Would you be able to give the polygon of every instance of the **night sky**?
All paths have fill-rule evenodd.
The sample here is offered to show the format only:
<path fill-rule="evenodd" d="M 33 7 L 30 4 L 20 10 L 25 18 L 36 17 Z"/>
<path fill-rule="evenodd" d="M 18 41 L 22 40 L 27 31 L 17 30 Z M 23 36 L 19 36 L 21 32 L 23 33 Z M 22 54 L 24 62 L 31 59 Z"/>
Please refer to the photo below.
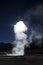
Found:
<path fill-rule="evenodd" d="M 27 21 L 27 22 L 26 22 L 28 26 L 30 24 L 28 22 L 29 22 L 28 18 L 29 20 L 28 15 L 29 14 L 31 13 L 25 13 L 29 11 L 27 10 L 30 10 L 32 8 L 36 9 L 35 8 L 37 4 L 43 4 L 43 1 L 39 1 L 37 0 L 38 1 L 34 0 L 27 1 L 29 0 L 22 0 L 24 1 L 20 0 L 21 1 L 17 0 L 19 1 L 13 0 L 15 1 L 8 1 L 10 0 L 4 1 L 5 0 L 1 1 L 0 2 L 0 42 L 13 42 L 15 38 L 14 35 L 15 37 L 13 30 L 13 26 L 17 21 L 22 20 Z M 36 21 L 34 15 L 31 15 L 31 20 L 32 20 L 34 24 L 37 24 L 33 21 Z M 42 19 L 41 20 L 43 19 L 41 16 Z M 42 14 L 42 16 L 43 16 L 43 15 Z M 34 18 L 34 19 L 33 20 L 33 18 Z M 37 18 L 37 20 L 38 20 L 38 19 Z M 43 22 L 42 21 L 42 23 L 43 23 Z M 32 26 L 32 23 L 31 24 Z M 42 24 L 41 23 L 41 25 L 42 25 Z"/>

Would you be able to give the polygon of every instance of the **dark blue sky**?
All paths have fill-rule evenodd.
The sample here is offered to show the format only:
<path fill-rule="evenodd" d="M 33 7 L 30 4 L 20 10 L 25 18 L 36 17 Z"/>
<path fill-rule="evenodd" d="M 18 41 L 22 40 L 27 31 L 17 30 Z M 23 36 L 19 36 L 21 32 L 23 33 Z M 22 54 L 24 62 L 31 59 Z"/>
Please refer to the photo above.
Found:
<path fill-rule="evenodd" d="M 13 25 L 18 21 L 22 19 L 24 17 L 23 21 L 25 19 L 24 14 L 31 8 L 37 6 L 35 5 L 40 3 L 43 4 L 43 1 L 39 2 L 41 1 L 32 0 L 28 1 L 29 0 L 25 0 L 21 1 L 23 0 L 18 1 L 16 0 L 12 1 L 6 0 L 8 1 L 0 1 L 0 42 L 10 42 L 14 41 L 15 37 L 14 39 L 13 26 L 11 25 Z"/>

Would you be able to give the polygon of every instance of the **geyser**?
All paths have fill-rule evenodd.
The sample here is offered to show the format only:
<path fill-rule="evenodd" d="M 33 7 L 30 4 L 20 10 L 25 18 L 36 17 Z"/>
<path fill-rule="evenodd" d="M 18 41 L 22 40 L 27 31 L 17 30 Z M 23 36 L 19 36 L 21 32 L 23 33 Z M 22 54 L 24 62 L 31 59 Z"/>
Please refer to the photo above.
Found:
<path fill-rule="evenodd" d="M 15 37 L 15 41 L 13 42 L 14 46 L 12 50 L 12 54 L 6 54 L 9 56 L 23 56 L 24 54 L 24 49 L 27 44 L 27 34 L 24 33 L 26 32 L 28 28 L 27 27 L 24 23 L 23 21 L 21 21 L 17 22 L 14 26 L 14 31 Z M 15 45 L 16 43 L 16 47 Z"/>
<path fill-rule="evenodd" d="M 27 43 L 27 34 L 26 36 L 25 31 L 27 31 L 27 27 L 24 23 L 23 21 L 21 21 L 17 22 L 14 26 L 14 30 L 15 36 L 16 45 L 12 50 L 12 54 L 15 56 L 24 55 L 24 48 Z M 15 43 L 14 42 L 14 44 L 15 44 Z"/>

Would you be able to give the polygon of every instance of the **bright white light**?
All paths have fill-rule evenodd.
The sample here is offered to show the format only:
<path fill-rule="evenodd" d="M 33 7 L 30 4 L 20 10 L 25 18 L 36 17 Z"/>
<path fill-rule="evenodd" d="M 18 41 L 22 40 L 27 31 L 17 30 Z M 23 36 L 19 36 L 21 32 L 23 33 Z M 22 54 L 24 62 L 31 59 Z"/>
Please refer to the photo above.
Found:
<path fill-rule="evenodd" d="M 15 33 L 19 32 L 23 32 L 27 31 L 27 27 L 26 26 L 23 22 L 24 21 L 20 21 L 15 24 L 17 25 L 14 25 L 14 32 L 17 32 Z"/>

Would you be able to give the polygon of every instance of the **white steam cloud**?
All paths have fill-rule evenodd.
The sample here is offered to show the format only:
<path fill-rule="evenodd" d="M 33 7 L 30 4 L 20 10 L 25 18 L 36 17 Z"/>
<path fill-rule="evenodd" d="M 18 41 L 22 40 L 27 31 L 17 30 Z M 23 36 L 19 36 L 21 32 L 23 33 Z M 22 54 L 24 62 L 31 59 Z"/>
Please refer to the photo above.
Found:
<path fill-rule="evenodd" d="M 20 55 L 24 55 L 24 47 L 27 43 L 27 34 L 26 36 L 25 31 L 27 31 L 27 27 L 24 23 L 23 21 L 20 21 L 15 24 L 17 25 L 14 25 L 14 31 L 15 35 L 16 47 L 13 48 L 12 53 L 13 54 L 16 56 Z"/>
<path fill-rule="evenodd" d="M 23 56 L 24 54 L 24 48 L 26 44 L 27 46 L 27 35 L 25 34 L 25 30 L 26 32 L 28 28 L 27 27 L 24 23 L 23 21 L 21 21 L 17 22 L 14 26 L 15 39 L 14 45 L 17 44 L 15 45 L 17 46 L 13 47 L 12 52 L 13 53 L 8 55 L 12 56 Z"/>
<path fill-rule="evenodd" d="M 24 21 L 20 21 L 15 24 L 17 25 L 14 25 L 15 39 L 18 40 L 22 40 L 27 39 L 27 35 L 23 32 L 27 31 L 27 26 L 22 22 Z"/>

